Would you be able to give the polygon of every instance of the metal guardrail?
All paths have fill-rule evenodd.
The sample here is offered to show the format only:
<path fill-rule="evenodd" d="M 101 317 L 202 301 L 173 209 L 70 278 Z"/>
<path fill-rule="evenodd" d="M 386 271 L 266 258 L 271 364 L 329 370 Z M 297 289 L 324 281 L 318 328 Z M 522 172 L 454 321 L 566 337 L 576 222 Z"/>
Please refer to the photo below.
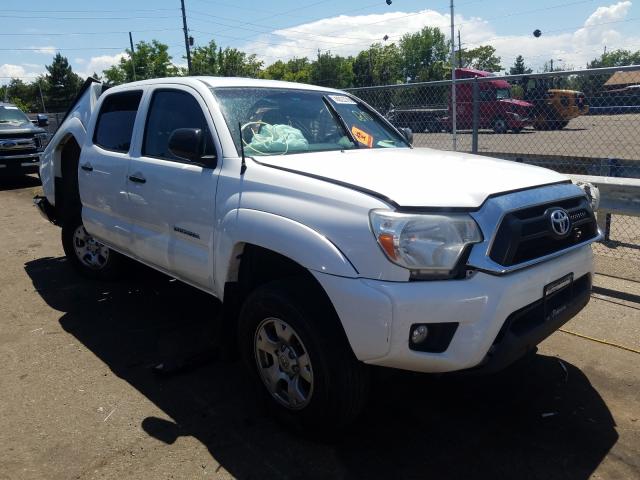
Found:
<path fill-rule="evenodd" d="M 596 253 L 607 256 L 620 257 L 630 260 L 640 260 L 640 250 L 638 234 L 640 230 L 640 179 L 607 177 L 583 175 L 569 175 L 573 182 L 590 183 L 598 188 L 600 198 L 597 214 L 598 225 L 603 234 L 602 244 L 594 246 Z M 612 231 L 614 235 L 615 239 L 612 239 Z"/>

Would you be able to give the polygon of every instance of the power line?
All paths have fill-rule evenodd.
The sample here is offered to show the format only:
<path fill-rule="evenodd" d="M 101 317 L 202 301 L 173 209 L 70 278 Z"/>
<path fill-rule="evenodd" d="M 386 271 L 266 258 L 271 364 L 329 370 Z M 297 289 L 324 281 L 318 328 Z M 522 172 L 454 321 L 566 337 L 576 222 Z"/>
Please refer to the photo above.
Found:
<path fill-rule="evenodd" d="M 128 31 L 109 31 L 105 32 L 51 32 L 29 33 L 9 33 L 1 32 L 0 36 L 71 36 L 94 35 L 128 34 Z M 175 28 L 167 28 L 165 29 L 132 30 L 130 31 L 133 33 L 166 32 L 167 31 L 180 31 L 183 29 Z"/>

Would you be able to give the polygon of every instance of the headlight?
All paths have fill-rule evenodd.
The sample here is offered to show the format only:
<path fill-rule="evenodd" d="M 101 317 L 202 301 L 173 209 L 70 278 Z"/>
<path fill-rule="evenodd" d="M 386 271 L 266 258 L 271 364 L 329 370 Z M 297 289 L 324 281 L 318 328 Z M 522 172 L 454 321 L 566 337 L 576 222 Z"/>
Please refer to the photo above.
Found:
<path fill-rule="evenodd" d="M 381 248 L 391 261 L 403 267 L 412 270 L 413 277 L 428 278 L 446 278 L 451 277 L 467 245 L 482 242 L 482 236 L 476 223 L 468 214 L 406 214 L 383 210 L 371 210 L 370 217 L 372 230 Z"/>

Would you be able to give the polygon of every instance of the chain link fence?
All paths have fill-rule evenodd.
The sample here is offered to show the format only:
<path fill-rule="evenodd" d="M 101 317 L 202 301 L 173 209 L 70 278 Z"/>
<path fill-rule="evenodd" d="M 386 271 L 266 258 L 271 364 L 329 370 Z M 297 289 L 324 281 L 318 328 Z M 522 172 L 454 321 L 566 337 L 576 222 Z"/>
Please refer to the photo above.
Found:
<path fill-rule="evenodd" d="M 640 66 L 520 75 L 497 76 L 470 69 L 456 70 L 455 106 L 451 100 L 452 88 L 450 81 L 392 85 L 359 88 L 349 90 L 385 115 L 395 126 L 413 130 L 414 146 L 473 153 L 546 167 L 563 173 L 615 177 L 640 178 Z M 608 218 L 605 240 L 595 248 L 598 254 L 640 261 L 640 217 L 613 215 Z"/>

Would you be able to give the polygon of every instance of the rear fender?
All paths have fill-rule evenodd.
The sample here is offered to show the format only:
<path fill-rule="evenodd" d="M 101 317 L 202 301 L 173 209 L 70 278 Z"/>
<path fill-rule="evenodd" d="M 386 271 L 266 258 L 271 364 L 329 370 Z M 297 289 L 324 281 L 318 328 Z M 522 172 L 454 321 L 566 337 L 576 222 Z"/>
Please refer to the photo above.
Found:
<path fill-rule="evenodd" d="M 103 85 L 93 78 L 89 78 L 84 83 L 71 107 L 67 112 L 47 146 L 41 157 L 40 174 L 44 193 L 50 203 L 55 205 L 55 177 L 61 177 L 62 173 L 61 162 L 61 153 L 65 143 L 73 137 L 81 148 L 86 139 L 86 131 L 98 100 L 103 91 Z"/>

